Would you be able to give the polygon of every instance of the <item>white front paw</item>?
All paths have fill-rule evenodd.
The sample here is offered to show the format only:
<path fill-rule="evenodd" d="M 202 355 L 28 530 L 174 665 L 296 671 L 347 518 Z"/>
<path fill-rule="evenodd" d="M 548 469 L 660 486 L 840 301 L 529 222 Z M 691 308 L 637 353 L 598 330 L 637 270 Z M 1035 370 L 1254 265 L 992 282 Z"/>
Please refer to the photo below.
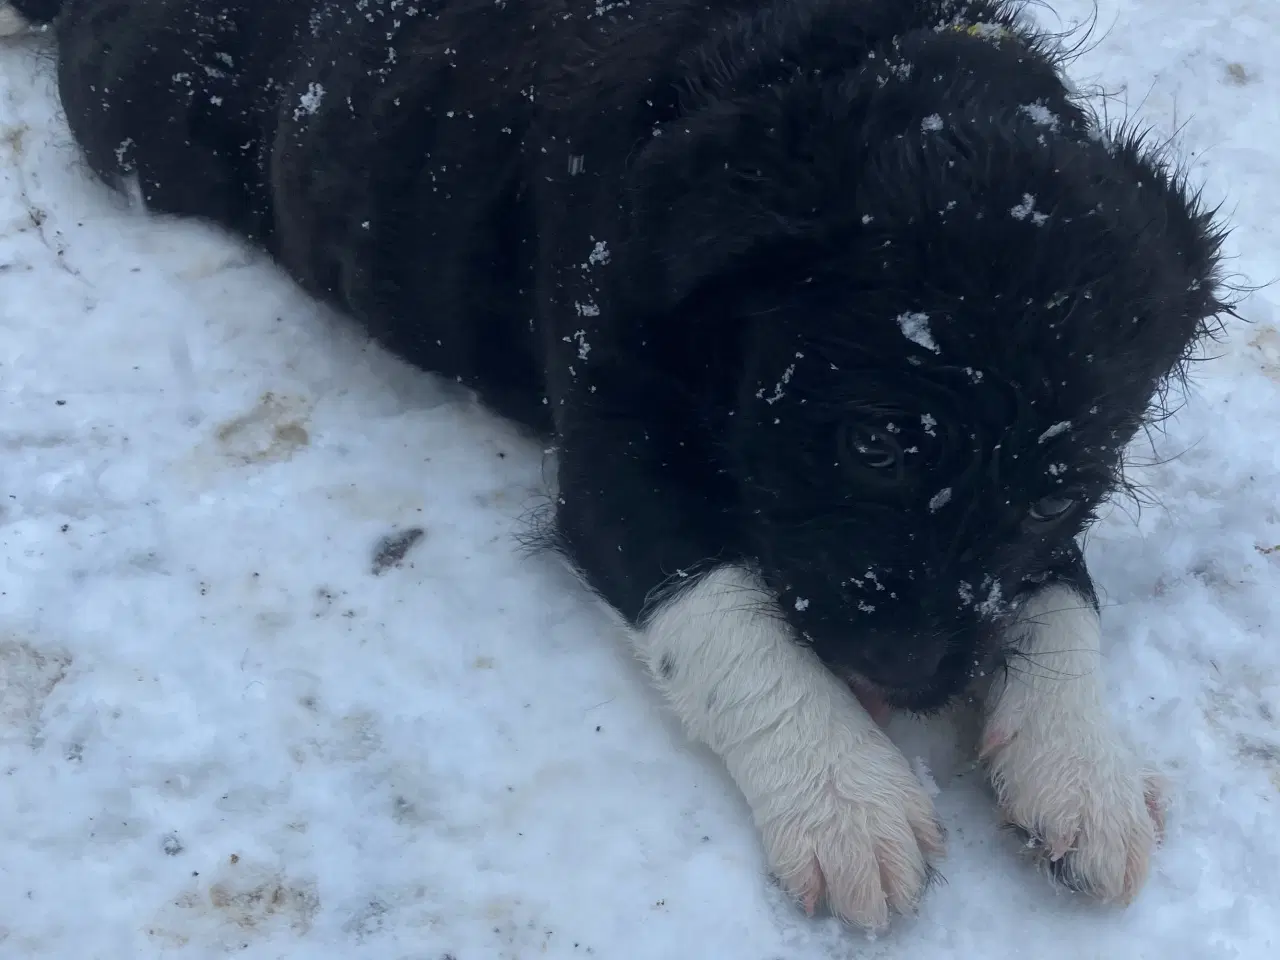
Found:
<path fill-rule="evenodd" d="M 1161 782 L 1145 770 L 1110 724 L 1105 709 L 1100 667 L 1100 625 L 1095 604 L 1066 584 L 1053 584 L 1027 599 L 1009 636 L 1016 659 L 996 679 L 988 696 L 988 712 L 981 750 L 1006 819 L 1029 836 L 1031 846 L 1065 885 L 1105 901 L 1129 902 L 1143 886 L 1162 827 Z"/>
<path fill-rule="evenodd" d="M 875 931 L 888 925 L 891 910 L 904 913 L 914 910 L 933 874 L 931 862 L 944 853 L 944 834 L 927 791 L 898 750 L 879 729 L 862 728 L 810 744 L 793 743 L 798 749 L 788 756 L 771 757 L 773 769 L 738 779 L 754 787 L 749 795 L 772 869 L 784 888 L 812 914 L 818 903 L 825 901 L 833 916 Z M 839 743 L 851 748 L 837 752 L 831 748 Z"/>
<path fill-rule="evenodd" d="M 1129 903 L 1142 887 L 1148 874 L 1151 856 L 1163 827 L 1162 785 L 1159 777 L 1145 770 L 1115 734 L 1094 724 L 1081 723 L 1050 730 L 1032 715 L 1019 728 L 1002 728 L 995 719 L 988 726 L 981 749 L 1004 817 L 1028 836 L 1030 846 L 1049 867 L 1053 876 L 1070 888 L 1106 901 Z"/>
<path fill-rule="evenodd" d="M 811 650 L 795 642 L 780 613 L 767 614 L 772 598 L 753 572 L 730 566 L 709 572 L 658 607 L 635 639 L 640 653 L 689 733 L 718 752 L 749 804 L 772 869 L 784 887 L 811 913 L 823 900 L 838 918 L 872 929 L 886 926 L 891 912 L 914 909 L 932 875 L 930 861 L 943 853 L 943 835 L 929 795 L 902 755 L 862 707 L 847 683 L 833 675 Z"/>

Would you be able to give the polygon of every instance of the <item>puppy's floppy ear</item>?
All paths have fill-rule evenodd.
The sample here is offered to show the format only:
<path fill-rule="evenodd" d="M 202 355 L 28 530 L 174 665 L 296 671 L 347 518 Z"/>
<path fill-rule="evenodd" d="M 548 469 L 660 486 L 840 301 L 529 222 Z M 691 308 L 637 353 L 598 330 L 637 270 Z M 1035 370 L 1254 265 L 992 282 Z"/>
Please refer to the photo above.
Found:
<path fill-rule="evenodd" d="M 629 252 L 634 295 L 659 311 L 672 309 L 707 281 L 768 261 L 775 276 L 782 266 L 774 254 L 794 258 L 833 227 L 832 209 L 822 209 L 832 181 L 827 176 L 829 166 L 804 156 L 805 146 L 797 131 L 806 121 L 782 109 L 781 100 L 756 100 L 746 105 L 722 101 L 667 126 L 654 136 L 633 161 L 625 180 L 633 238 Z"/>
<path fill-rule="evenodd" d="M 1199 191 L 1191 186 L 1188 175 L 1168 154 L 1166 146 L 1152 146 L 1143 130 L 1131 125 L 1123 125 L 1108 134 L 1114 156 L 1146 196 L 1157 198 L 1151 226 L 1162 231 L 1172 252 L 1182 267 L 1187 285 L 1180 291 L 1189 315 L 1200 321 L 1234 310 L 1233 304 L 1223 296 L 1228 293 L 1220 275 L 1223 245 L 1227 237 L 1227 229 L 1218 219 L 1218 209 L 1205 206 Z M 1202 333 L 1213 333 L 1207 325 Z"/>

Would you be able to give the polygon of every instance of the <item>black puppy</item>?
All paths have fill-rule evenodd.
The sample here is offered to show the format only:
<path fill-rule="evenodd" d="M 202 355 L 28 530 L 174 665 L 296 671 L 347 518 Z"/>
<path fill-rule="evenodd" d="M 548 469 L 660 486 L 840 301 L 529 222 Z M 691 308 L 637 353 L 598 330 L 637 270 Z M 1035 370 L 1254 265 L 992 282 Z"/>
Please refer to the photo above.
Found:
<path fill-rule="evenodd" d="M 1182 181 L 1133 135 L 1104 131 L 1063 86 L 1060 55 L 1003 0 L 719 0 L 9 0 L 0 23 L 56 20 L 61 97 L 70 127 L 96 173 L 137 190 L 153 210 L 210 218 L 266 247 L 310 292 L 336 303 L 408 360 L 472 386 L 491 408 L 553 438 L 559 454 L 554 536 L 585 580 L 632 624 L 635 648 L 689 732 L 720 754 L 752 807 L 773 871 L 808 910 L 824 899 L 836 915 L 875 928 L 918 901 L 944 843 L 927 791 L 874 720 L 890 707 L 935 710 L 987 677 L 984 753 L 1005 817 L 1031 834 L 1065 882 L 1105 899 L 1128 900 L 1144 882 L 1159 823 L 1159 792 L 1111 727 L 1102 702 L 1097 605 L 1077 540 L 1097 507 L 1121 482 L 1125 445 L 1157 413 L 1161 389 L 1227 307 L 1217 273 L 1221 232 Z"/>

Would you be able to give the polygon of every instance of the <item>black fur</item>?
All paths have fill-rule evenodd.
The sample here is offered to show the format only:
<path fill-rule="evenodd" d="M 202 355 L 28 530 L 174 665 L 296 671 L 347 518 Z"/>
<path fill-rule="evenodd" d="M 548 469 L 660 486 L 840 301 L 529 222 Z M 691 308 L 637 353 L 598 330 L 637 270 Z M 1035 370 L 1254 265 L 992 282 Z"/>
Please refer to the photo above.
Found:
<path fill-rule="evenodd" d="M 634 623 L 665 584 L 721 561 L 758 569 L 796 635 L 838 672 L 867 678 L 900 707 L 941 706 L 1001 656 L 994 639 L 1020 592 L 1056 577 L 1093 596 L 1077 539 L 1099 503 L 1121 484 L 1124 450 L 1225 303 L 1217 273 L 1222 233 L 1183 181 L 1131 132 L 1107 132 L 1063 87 L 1060 56 L 1001 0 L 211 0 L 66 0 L 57 26 L 60 92 L 69 123 L 92 168 L 111 183 L 135 175 L 152 209 L 209 218 L 263 245 L 311 292 L 336 303 L 411 362 L 469 384 L 496 411 L 554 439 L 559 453 L 558 542 L 596 591 Z M 15 7 L 48 19 L 57 4 L 17 0 Z"/>

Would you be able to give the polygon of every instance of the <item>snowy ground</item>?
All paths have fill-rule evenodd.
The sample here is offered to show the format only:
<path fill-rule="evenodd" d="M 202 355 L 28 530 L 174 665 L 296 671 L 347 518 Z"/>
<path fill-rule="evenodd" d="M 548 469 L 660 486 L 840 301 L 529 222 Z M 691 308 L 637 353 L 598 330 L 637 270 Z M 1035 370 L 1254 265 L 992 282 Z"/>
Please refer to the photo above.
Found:
<path fill-rule="evenodd" d="M 1091 539 L 1089 557 L 1105 591 L 1110 686 L 1123 727 L 1173 779 L 1170 831 L 1145 894 L 1127 911 L 1103 910 L 1051 890 L 1013 855 L 971 766 L 945 731 L 897 722 L 899 740 L 932 766 L 952 841 L 945 885 L 932 892 L 921 915 L 876 942 L 801 915 L 768 883 L 745 806 L 710 755 L 687 744 L 628 658 L 612 620 L 548 557 L 525 558 L 513 540 L 540 487 L 542 453 L 437 384 L 373 350 L 299 294 L 262 258 L 198 225 L 144 218 L 86 179 L 58 115 L 49 65 L 29 40 L 0 47 L 0 841 L 0 956 L 118 960 L 150 956 L 415 960 L 528 958 L 803 960 L 810 958 L 1272 958 L 1280 948 L 1280 443 L 1280 287 L 1249 296 L 1222 358 L 1201 368 L 1196 393 L 1158 446 L 1176 461 L 1141 472 L 1161 504 L 1140 514 L 1118 509 Z M 1106 83 L 1165 132 L 1185 123 L 1181 141 L 1211 197 L 1225 197 L 1236 224 L 1234 268 L 1254 283 L 1280 277 L 1280 11 L 1273 0 L 1097 0 L 1103 38 L 1073 72 Z M 1092 0 L 1056 0 L 1065 18 L 1088 16 Z"/>

